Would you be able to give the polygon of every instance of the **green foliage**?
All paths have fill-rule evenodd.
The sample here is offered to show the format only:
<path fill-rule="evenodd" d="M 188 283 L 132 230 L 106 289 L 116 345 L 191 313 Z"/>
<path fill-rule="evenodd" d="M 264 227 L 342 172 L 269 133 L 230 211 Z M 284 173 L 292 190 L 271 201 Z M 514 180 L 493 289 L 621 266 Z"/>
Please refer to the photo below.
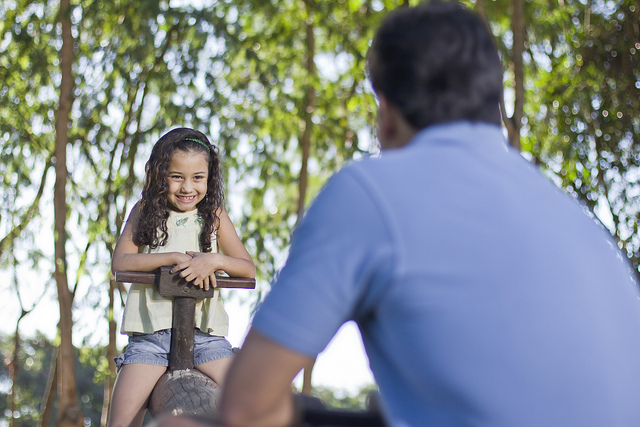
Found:
<path fill-rule="evenodd" d="M 25 0 L 0 4 L 0 15 L 7 16 L 0 25 L 0 107 L 0 177 L 0 227 L 2 231 L 0 245 L 0 262 L 6 262 L 4 255 L 20 233 L 28 239 L 30 233 L 24 229 L 37 210 L 38 197 L 33 197 L 49 165 L 47 160 L 53 149 L 53 140 L 50 135 L 57 94 L 51 90 L 56 83 L 55 78 L 47 70 L 57 57 L 54 40 L 53 10 L 46 4 L 34 4 Z M 24 195 L 25 188 L 33 188 L 33 195 L 25 200 Z M 32 253 L 39 251 L 32 246 L 26 249 Z"/>
<path fill-rule="evenodd" d="M 348 394 L 343 391 L 322 387 L 314 387 L 312 394 L 313 396 L 318 398 L 328 407 L 348 410 L 363 411 L 370 409 L 370 400 L 375 397 L 375 396 L 378 391 L 377 385 L 371 384 L 362 387 L 356 394 Z"/>
<path fill-rule="evenodd" d="M 9 401 L 12 387 L 15 387 L 17 407 L 15 415 L 18 427 L 31 427 L 38 424 L 42 400 L 46 388 L 51 366 L 51 359 L 55 350 L 55 345 L 42 335 L 37 335 L 33 338 L 21 340 L 19 355 L 19 371 L 16 383 L 12 384 L 10 374 L 7 368 L 7 362 L 11 360 L 13 349 L 13 337 L 0 336 L 0 351 L 5 362 L 0 367 L 0 419 L 8 424 L 11 416 Z M 101 382 L 94 379 L 96 363 L 103 359 L 104 349 L 100 348 L 82 348 L 80 352 L 79 363 L 76 364 L 77 370 L 77 385 L 81 408 L 85 416 L 85 425 L 100 426 L 103 392 L 103 387 Z"/>
<path fill-rule="evenodd" d="M 529 38 L 532 42 L 532 81 L 526 111 L 528 125 L 523 136 L 523 148 L 550 172 L 557 183 L 605 218 L 608 226 L 637 269 L 640 262 L 640 240 L 637 226 L 640 215 L 640 187 L 638 178 L 640 171 L 640 75 L 640 31 L 637 24 L 640 20 L 640 7 L 637 2 L 624 0 L 613 2 L 594 2 L 590 8 L 578 1 L 568 1 L 550 13 L 541 11 L 537 20 L 529 26 Z"/>
<path fill-rule="evenodd" d="M 374 26 L 380 18 L 371 1 L 349 2 L 259 1 L 246 0 L 211 5 L 211 15 L 226 16 L 227 24 L 223 35 L 226 48 L 224 56 L 224 82 L 217 86 L 222 107 L 218 114 L 220 143 L 228 157 L 228 164 L 235 169 L 232 176 L 246 189 L 240 226 L 251 252 L 255 254 L 263 277 L 270 278 L 279 267 L 276 256 L 287 246 L 290 233 L 297 220 L 298 183 L 302 159 L 301 146 L 304 132 L 311 120 L 311 145 L 309 161 L 310 180 L 305 203 L 309 202 L 329 176 L 347 160 L 369 150 L 367 132 L 374 119 L 374 100 L 367 88 L 365 72 L 365 56 Z M 313 55 L 313 63 L 309 63 L 309 55 Z"/>

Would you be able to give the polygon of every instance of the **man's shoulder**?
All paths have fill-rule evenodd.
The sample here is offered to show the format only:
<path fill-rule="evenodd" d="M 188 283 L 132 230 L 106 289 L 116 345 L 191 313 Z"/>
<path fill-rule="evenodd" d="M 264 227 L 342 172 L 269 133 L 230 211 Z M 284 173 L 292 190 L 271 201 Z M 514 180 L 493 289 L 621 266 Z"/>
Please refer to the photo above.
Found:
<path fill-rule="evenodd" d="M 353 161 L 344 166 L 329 179 L 312 203 L 306 216 L 311 216 L 315 218 L 322 218 L 321 221 L 331 221 L 348 223 L 364 216 L 370 218 L 375 217 L 374 212 L 379 212 L 382 205 L 386 205 L 388 183 L 384 183 L 387 175 L 383 159 L 377 158 L 366 158 Z"/>
<path fill-rule="evenodd" d="M 369 175 L 375 167 L 375 166 L 381 159 L 377 157 L 368 157 L 350 161 L 343 166 L 332 176 L 331 176 L 327 182 L 327 186 L 337 186 L 342 188 L 346 182 L 358 182 L 362 181 L 363 177 Z"/>
<path fill-rule="evenodd" d="M 361 181 L 366 181 L 372 179 L 376 180 L 380 178 L 384 178 L 384 174 L 391 172 L 395 169 L 402 168 L 404 163 L 413 156 L 408 147 L 398 149 L 386 152 L 381 156 L 378 155 L 354 160 L 347 164 L 339 171 L 334 175 L 340 179 L 353 179 Z"/>

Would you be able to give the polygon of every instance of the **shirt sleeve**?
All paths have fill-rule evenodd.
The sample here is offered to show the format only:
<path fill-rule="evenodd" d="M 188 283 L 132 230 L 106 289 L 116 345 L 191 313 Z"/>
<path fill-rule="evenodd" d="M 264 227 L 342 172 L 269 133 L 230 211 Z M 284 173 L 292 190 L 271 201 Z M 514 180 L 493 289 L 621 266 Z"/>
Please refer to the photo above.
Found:
<path fill-rule="evenodd" d="M 366 316 L 370 306 L 370 292 L 373 282 L 383 283 L 390 275 L 393 254 L 390 234 L 375 196 L 375 188 L 367 183 L 366 176 L 346 168 L 330 179 L 309 209 L 303 221 L 293 235 L 291 248 L 287 262 L 254 319 L 253 326 L 264 335 L 287 348 L 309 356 L 314 356 L 321 352 L 344 322 Z"/>

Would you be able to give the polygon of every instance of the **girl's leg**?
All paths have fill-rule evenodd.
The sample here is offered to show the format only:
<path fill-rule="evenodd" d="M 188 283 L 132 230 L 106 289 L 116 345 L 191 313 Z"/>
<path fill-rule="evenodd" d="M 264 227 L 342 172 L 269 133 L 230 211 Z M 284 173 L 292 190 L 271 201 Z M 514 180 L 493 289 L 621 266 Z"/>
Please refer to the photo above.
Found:
<path fill-rule="evenodd" d="M 197 369 L 212 379 L 221 387 L 223 386 L 226 375 L 229 367 L 234 358 L 228 357 L 206 362 L 196 366 L 196 370 Z"/>
<path fill-rule="evenodd" d="M 110 405 L 108 427 L 138 427 L 142 425 L 148 400 L 152 390 L 160 377 L 163 375 L 167 368 L 165 366 L 137 363 L 123 365 L 118 374 L 115 382 Z"/>

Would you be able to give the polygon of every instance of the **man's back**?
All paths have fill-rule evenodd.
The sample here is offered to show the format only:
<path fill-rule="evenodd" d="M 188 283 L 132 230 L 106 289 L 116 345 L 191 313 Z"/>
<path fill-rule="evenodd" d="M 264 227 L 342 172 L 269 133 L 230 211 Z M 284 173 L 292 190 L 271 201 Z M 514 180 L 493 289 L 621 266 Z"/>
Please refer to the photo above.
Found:
<path fill-rule="evenodd" d="M 551 184 L 514 152 L 507 151 L 498 127 L 466 124 L 431 128 L 402 149 L 353 170 L 374 192 L 390 233 L 391 279 L 370 291 L 376 299 L 372 314 L 360 322 L 372 366 L 384 394 L 393 393 L 398 414 L 419 414 L 412 425 L 489 425 L 493 426 L 592 425 L 633 425 L 640 422 L 640 363 L 640 305 L 637 288 L 617 249 L 581 207 Z"/>
<path fill-rule="evenodd" d="M 392 425 L 580 426 L 591 425 L 622 426 L 640 424 L 640 362 L 640 303 L 636 284 L 607 235 L 582 209 L 517 154 L 508 150 L 498 126 L 463 124 L 429 128 L 403 149 L 386 153 L 383 158 L 360 162 L 344 168 L 323 190 L 295 235 L 289 261 L 254 322 L 254 327 L 271 339 L 304 354 L 317 354 L 345 320 L 354 319 L 360 326 L 373 371 Z"/>

